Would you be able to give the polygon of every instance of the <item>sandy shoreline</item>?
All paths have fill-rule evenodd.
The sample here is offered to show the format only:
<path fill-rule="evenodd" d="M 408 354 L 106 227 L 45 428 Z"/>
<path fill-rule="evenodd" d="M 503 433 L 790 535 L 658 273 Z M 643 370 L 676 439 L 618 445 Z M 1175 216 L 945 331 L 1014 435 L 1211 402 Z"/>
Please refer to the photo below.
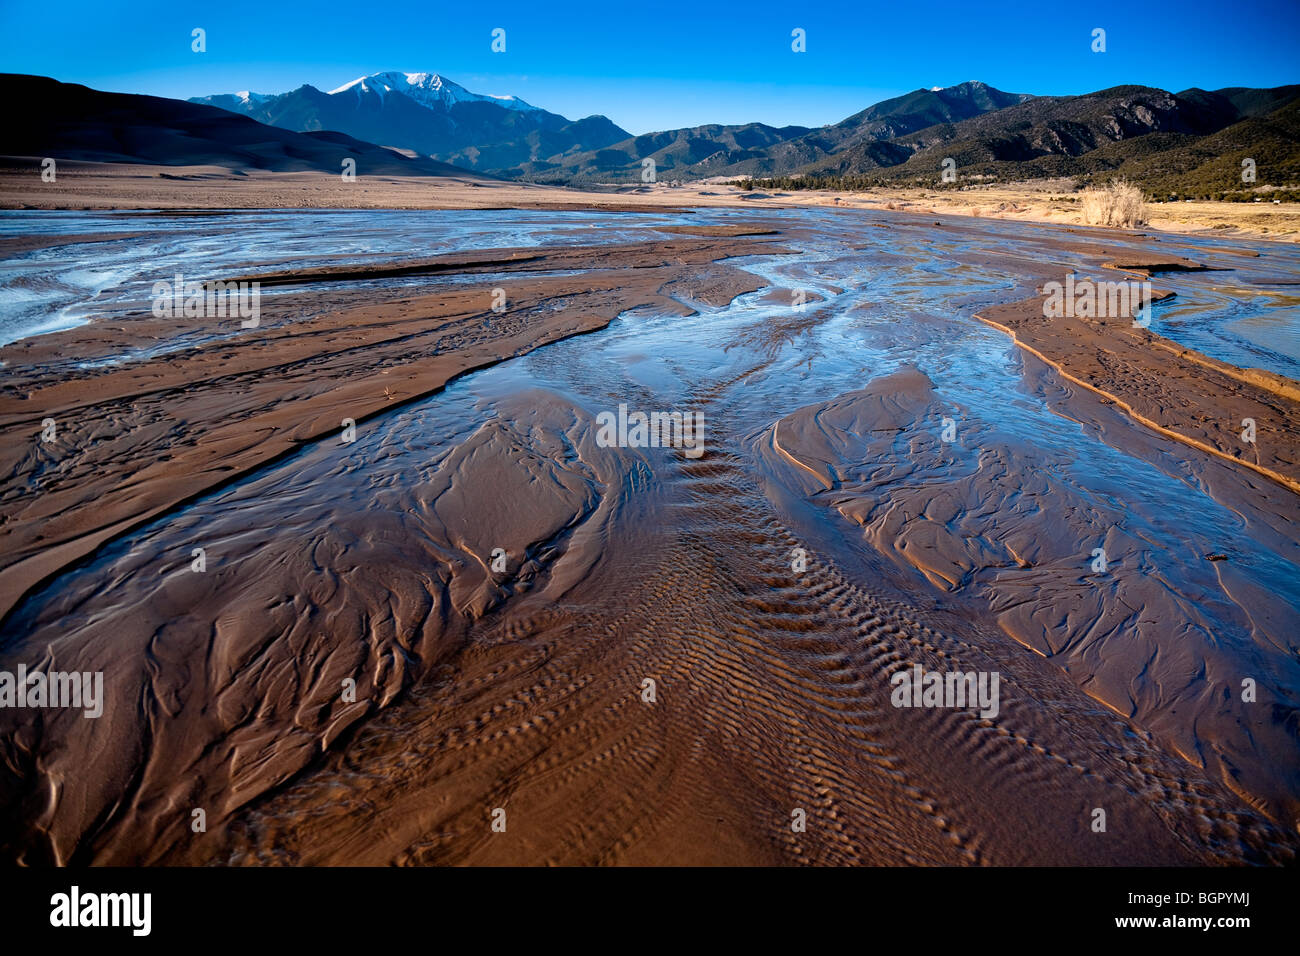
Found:
<path fill-rule="evenodd" d="M 1072 186 L 1066 179 L 990 186 L 967 191 L 937 191 L 911 187 L 838 194 L 832 191 L 759 192 L 742 190 L 724 182 L 664 183 L 572 189 L 478 178 L 363 176 L 345 184 L 336 176 L 319 173 L 232 172 L 224 167 L 172 167 L 67 162 L 57 183 L 42 184 L 35 160 L 30 168 L 0 167 L 0 208 L 62 210 L 188 210 L 328 208 L 343 209 L 523 209 L 627 211 L 724 207 L 763 209 L 804 207 L 877 210 L 922 215 L 944 215 L 1078 226 L 1088 231 L 1105 229 L 1082 224 Z M 1195 201 L 1149 205 L 1146 229 L 1175 234 L 1257 238 L 1289 242 L 1300 241 L 1300 204 L 1254 204 Z"/>
<path fill-rule="evenodd" d="M 339 488 L 354 470 L 338 437 L 347 418 L 365 437 L 466 373 L 552 350 L 638 310 L 684 318 L 762 289 L 784 307 L 783 290 L 726 260 L 799 251 L 809 233 L 756 218 L 628 243 L 491 249 L 378 264 L 362 261 L 226 275 L 293 290 L 265 305 L 260 326 L 142 361 L 76 365 L 161 345 L 214 321 L 131 316 L 22 340 L 2 348 L 0 610 L 21 642 L 83 667 L 141 663 L 111 689 L 118 708 L 102 733 L 58 717 L 12 734 L 0 804 L 12 808 L 0 853 L 34 862 L 743 862 L 1199 864 L 1292 861 L 1298 806 L 1293 743 L 1283 720 L 1246 724 L 1212 689 L 1237 678 L 1238 660 L 1183 639 L 1165 647 L 1151 629 L 1185 615 L 1189 629 L 1209 630 L 1154 573 L 1081 581 L 1075 568 L 1101 526 L 1112 555 L 1125 554 L 1136 535 L 1047 473 L 1034 450 L 987 427 L 961 463 L 932 430 L 953 409 L 933 378 L 908 366 L 827 399 L 795 388 L 764 430 L 727 429 L 731 397 L 711 410 L 711 455 L 655 472 L 632 451 L 598 447 L 591 421 L 560 391 L 517 383 L 494 418 L 425 462 L 419 479 L 380 473 L 389 448 L 366 463 L 376 498 L 334 503 L 313 483 L 264 521 L 284 521 L 283 538 L 247 540 L 243 522 L 299 471 Z M 1038 295 L 976 311 L 1023 348 L 1026 389 L 1085 388 L 1053 399 L 1115 446 L 1141 457 L 1168 435 L 1186 448 L 1187 472 L 1280 552 L 1300 515 L 1300 406 L 1294 381 L 1216 361 L 1119 319 L 1045 319 Z M 1085 229 L 996 246 L 976 218 L 932 221 L 900 212 L 889 243 L 967 242 L 953 267 L 1013 275 L 1021 295 L 1079 263 L 1149 271 L 1197 266 L 1197 252 L 1169 237 L 1137 254 Z M 901 658 L 1002 671 L 1013 694 L 1000 722 L 878 707 L 873 696 Z M 823 320 L 814 295 L 810 312 L 729 333 L 701 401 L 768 373 L 771 357 Z M 1257 610 L 1261 646 L 1284 627 L 1253 579 L 1208 556 L 1226 589 Z M 242 558 L 217 575 L 187 575 L 189 521 Z M 523 843 L 473 838 L 487 802 L 510 807 Z M 1091 840 L 1080 800 L 1106 804 L 1124 825 L 1121 843 Z M 788 835 L 789 806 L 815 807 L 823 827 L 803 846 Z M 923 314 L 879 332 L 885 338 L 943 336 Z M 793 547 L 828 557 L 797 584 L 785 576 Z M 659 678 L 665 706 L 645 712 L 635 696 L 647 673 Z M 421 288 L 349 288 L 351 280 L 422 276 Z M 210 840 L 191 839 L 187 807 L 209 807 Z M 364 672 L 360 703 L 337 700 L 339 678 Z M 96 764 L 94 785 L 59 768 L 77 755 Z M 301 511 L 338 537 L 295 537 Z M 489 569 L 496 544 L 510 544 L 509 574 Z M 1255 446 L 1237 441 L 1243 416 L 1258 421 Z M 67 579 L 68 588 L 22 604 L 45 583 Z M 131 532 L 147 535 L 137 552 L 112 550 Z M 641 391 L 615 374 L 607 399 Z M 439 285 L 439 277 L 479 275 L 483 284 Z M 45 418 L 59 426 L 53 445 L 38 441 Z M 223 487 L 239 500 L 222 510 L 210 498 Z M 498 285 L 510 308 L 491 310 Z M 149 525 L 169 515 L 186 528 Z"/>

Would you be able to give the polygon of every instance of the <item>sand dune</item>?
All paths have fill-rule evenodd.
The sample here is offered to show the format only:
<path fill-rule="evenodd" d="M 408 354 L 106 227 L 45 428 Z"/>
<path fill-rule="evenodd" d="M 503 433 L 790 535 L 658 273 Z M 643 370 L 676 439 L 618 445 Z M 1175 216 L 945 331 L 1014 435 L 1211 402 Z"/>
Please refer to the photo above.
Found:
<path fill-rule="evenodd" d="M 153 164 L 169 167 L 217 167 L 240 174 L 247 170 L 286 172 L 313 170 L 341 175 L 348 159 L 354 172 L 384 175 L 455 176 L 468 180 L 484 178 L 426 158 L 414 158 L 332 131 L 299 133 L 265 125 L 222 109 L 159 97 L 103 92 L 42 77 L 0 73 L 0 80 L 11 106 L 11 119 L 0 132 L 0 156 L 30 158 L 35 169 L 46 156 L 59 162 Z M 163 171 L 159 177 L 177 176 Z"/>

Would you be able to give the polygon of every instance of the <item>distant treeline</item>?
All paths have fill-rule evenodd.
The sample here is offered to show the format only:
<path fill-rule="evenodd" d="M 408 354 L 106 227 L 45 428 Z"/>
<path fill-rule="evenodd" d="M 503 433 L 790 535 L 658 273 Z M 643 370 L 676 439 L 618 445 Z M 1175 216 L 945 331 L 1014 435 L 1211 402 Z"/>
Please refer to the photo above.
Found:
<path fill-rule="evenodd" d="M 864 191 L 873 189 L 919 187 L 937 190 L 955 190 L 967 185 L 976 191 L 982 185 L 995 185 L 994 182 L 972 183 L 944 183 L 937 177 L 932 179 L 918 178 L 910 180 L 860 175 L 804 175 L 732 180 L 729 184 L 746 191 L 789 191 L 812 190 L 847 192 Z M 1159 182 L 1142 186 L 1146 199 L 1153 202 L 1192 199 L 1238 202 L 1267 202 L 1276 199 L 1286 202 L 1300 202 L 1300 189 L 1275 187 L 1224 189 L 1220 183 L 1190 182 L 1184 180 L 1171 184 L 1184 190 L 1164 188 Z M 1077 178 L 1074 186 L 1080 189 L 1103 184 L 1108 177 L 1094 174 Z M 1001 185 L 1013 185 L 1013 181 L 995 183 Z"/>
<path fill-rule="evenodd" d="M 870 177 L 858 175 L 836 175 L 832 176 L 790 176 L 755 179 L 751 178 L 733 181 L 729 183 L 749 192 L 755 189 L 788 191 L 811 190 L 859 191 L 893 185 L 897 186 L 903 184 L 876 177 Z"/>

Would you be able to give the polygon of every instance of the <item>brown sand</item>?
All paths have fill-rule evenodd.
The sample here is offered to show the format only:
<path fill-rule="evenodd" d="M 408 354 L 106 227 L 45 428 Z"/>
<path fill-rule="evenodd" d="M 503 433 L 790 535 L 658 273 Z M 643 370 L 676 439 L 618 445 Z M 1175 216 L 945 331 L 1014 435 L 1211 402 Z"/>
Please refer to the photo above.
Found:
<path fill-rule="evenodd" d="M 1294 744 L 1283 725 L 1241 728 L 1231 714 L 1176 717 L 1177 676 L 1202 670 L 1222 682 L 1233 665 L 1116 613 L 1125 597 L 1165 622 L 1190 612 L 1156 582 L 1070 583 L 1083 509 L 1037 465 L 1033 450 L 989 439 L 971 476 L 949 472 L 921 427 L 944 403 L 917 369 L 880 377 L 860 391 L 797 408 L 754 437 L 680 463 L 675 484 L 656 487 L 636 452 L 597 447 L 592 422 L 551 392 L 521 390 L 491 419 L 420 474 L 378 485 L 379 508 L 359 510 L 314 494 L 282 513 L 283 535 L 249 539 L 240 509 L 256 510 L 282 476 L 254 469 L 303 447 L 305 475 L 353 469 L 331 439 L 345 417 L 361 423 L 437 390 L 458 374 L 597 328 L 641 305 L 686 315 L 691 301 L 719 306 L 766 283 L 718 260 L 797 246 L 799 234 L 741 226 L 648 244 L 500 250 L 389 265 L 263 272 L 262 282 L 301 282 L 305 289 L 264 309 L 260 329 L 143 362 L 48 376 L 46 363 L 168 340 L 186 320 L 97 323 L 8 346 L 0 419 L 6 442 L 0 605 L 8 612 L 25 592 L 151 518 L 241 478 L 238 501 L 195 518 L 228 555 L 218 574 L 160 574 L 156 554 L 188 562 L 188 538 L 171 527 L 153 531 L 144 553 L 109 556 L 108 577 L 72 581 L 21 626 L 48 661 L 113 675 L 105 721 L 53 715 L 6 737 L 0 803 L 11 809 L 0 850 L 25 862 L 322 863 L 1208 863 L 1294 860 Z M 1089 390 L 1070 402 L 1084 416 L 1101 395 L 1211 456 L 1196 465 L 1216 499 L 1288 522 L 1300 515 L 1290 486 L 1251 480 L 1262 469 L 1294 477 L 1294 400 L 1249 374 L 1107 324 L 1044 323 L 1039 299 L 986 312 Z M 895 710 L 879 693 L 900 661 L 1002 672 L 1007 698 L 996 721 L 950 710 Z M 833 551 L 807 505 L 840 513 L 887 563 L 814 562 L 804 579 L 789 576 L 790 549 Z M 1026 266 L 1013 251 L 998 264 L 1042 279 L 1076 256 L 1134 266 L 1135 259 L 1063 235 Z M 762 363 L 816 319 L 816 312 L 761 326 L 726 344 Z M 1232 415 L 1259 412 L 1260 458 L 1229 455 L 1230 428 L 1213 424 L 1205 381 Z M 334 281 L 395 271 L 431 277 L 428 292 L 358 293 Z M 508 275 L 509 313 L 492 314 L 489 288 L 437 287 L 445 271 Z M 1114 839 L 1095 838 L 1087 809 L 1108 807 Z M 510 835 L 497 840 L 484 823 L 493 806 L 510 812 Z M 789 830 L 791 807 L 806 808 L 815 825 L 804 839 Z M 640 702 L 641 681 L 653 674 L 664 698 L 654 709 Z M 60 424 L 53 449 L 34 440 L 45 416 Z M 357 703 L 339 701 L 339 680 L 359 674 Z M 487 566 L 498 542 L 512 555 L 504 577 Z M 903 460 L 882 444 L 902 435 L 918 452 Z M 947 602 L 918 593 L 908 571 L 919 571 Z M 189 808 L 207 809 L 209 831 L 195 838 Z M 1141 434 L 1117 429 L 1107 440 L 1138 447 Z M 329 535 L 296 538 L 314 514 Z M 926 335 L 924 317 L 894 335 Z M 898 242 L 921 224 L 900 216 Z M 1243 774 L 1234 762 L 1243 752 L 1259 757 Z"/>
<path fill-rule="evenodd" d="M 369 297 L 352 294 L 328 303 L 328 314 L 294 322 L 300 303 L 279 303 L 257 331 L 146 363 L 48 380 L 41 368 L 53 358 L 96 358 L 130 343 L 155 341 L 183 330 L 184 320 L 144 318 L 124 326 L 93 325 L 17 342 L 0 351 L 8 375 L 0 407 L 0 430 L 8 435 L 1 473 L 39 476 L 40 494 L 10 500 L 0 538 L 0 614 L 5 614 L 27 590 L 116 535 L 298 447 L 341 430 L 343 418 L 361 422 L 398 404 L 431 394 L 458 374 L 571 335 L 600 329 L 625 310 L 647 305 L 680 312 L 685 298 L 719 306 L 763 283 L 714 260 L 755 248 L 764 240 L 683 239 L 654 246 L 576 247 L 542 252 L 504 250 L 490 258 L 458 256 L 408 267 L 418 272 L 445 269 L 518 273 L 523 280 L 507 283 L 511 309 L 501 319 L 493 316 L 491 287 L 363 304 Z M 62 426 L 53 450 L 30 441 L 47 417 Z M 316 271 L 262 276 L 262 281 L 318 281 L 326 276 Z M 528 278 L 529 272 L 585 269 L 579 278 Z M 339 272 L 338 278 L 391 274 L 391 266 Z M 122 484 L 116 468 L 129 461 L 133 478 Z"/>
<path fill-rule="evenodd" d="M 1044 299 L 1036 298 L 1020 303 L 986 310 L 977 317 L 1009 334 L 1018 345 L 1050 365 L 1068 380 L 1095 391 L 1144 425 L 1197 448 L 1256 471 L 1300 494 L 1300 385 L 1284 377 L 1258 369 L 1242 369 L 1185 348 L 1145 328 L 1135 327 L 1131 316 L 1044 318 Z M 1255 421 L 1256 437 L 1252 443 L 1242 439 L 1246 419 Z M 1148 260 L 1145 268 L 1165 269 L 1187 266 Z"/>

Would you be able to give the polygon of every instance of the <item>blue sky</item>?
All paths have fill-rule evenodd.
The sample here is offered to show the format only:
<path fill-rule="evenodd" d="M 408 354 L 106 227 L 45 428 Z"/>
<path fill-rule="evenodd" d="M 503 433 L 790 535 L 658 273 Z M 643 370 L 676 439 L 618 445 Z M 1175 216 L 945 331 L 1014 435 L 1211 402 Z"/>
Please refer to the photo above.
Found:
<path fill-rule="evenodd" d="M 195 3 L 62 0 L 54 5 L 0 0 L 0 71 L 42 74 L 107 90 L 179 97 L 238 91 L 281 92 L 306 83 L 329 90 L 361 75 L 386 70 L 438 72 L 479 93 L 510 94 L 571 118 L 601 112 L 633 133 L 713 122 L 816 126 L 836 121 L 884 98 L 909 90 L 979 79 L 1007 91 L 1047 94 L 1081 93 L 1125 83 L 1140 83 L 1177 91 L 1188 87 L 1273 86 L 1300 81 L 1300 0 L 1195 0 L 1085 3 L 1074 0 L 965 4 L 942 0 L 922 2 L 712 3 L 558 0 L 552 3 L 337 2 L 246 2 Z M 191 29 L 207 30 L 207 53 L 191 52 Z M 807 53 L 791 52 L 791 30 L 806 30 Z M 491 30 L 506 29 L 506 53 L 491 52 Z M 1106 29 L 1107 52 L 1091 52 L 1092 30 Z"/>

